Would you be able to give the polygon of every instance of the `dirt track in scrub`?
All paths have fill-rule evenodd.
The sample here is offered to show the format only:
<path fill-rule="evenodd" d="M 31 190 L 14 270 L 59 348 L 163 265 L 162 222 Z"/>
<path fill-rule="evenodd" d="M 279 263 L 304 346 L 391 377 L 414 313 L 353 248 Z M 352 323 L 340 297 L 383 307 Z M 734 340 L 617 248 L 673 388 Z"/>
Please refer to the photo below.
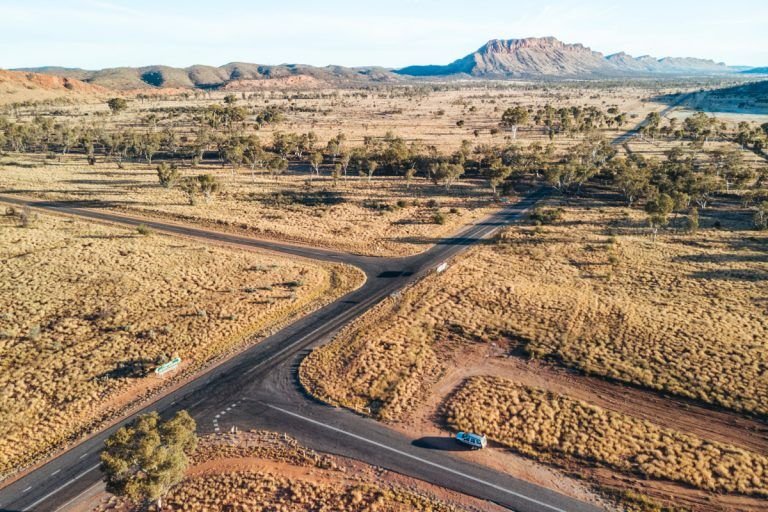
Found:
<path fill-rule="evenodd" d="M 446 374 L 429 390 L 429 398 L 410 414 L 393 424 L 395 428 L 410 436 L 425 439 L 450 436 L 445 426 L 442 408 L 447 398 L 466 378 L 478 376 L 501 377 L 525 386 L 534 387 L 569 396 L 603 408 L 650 421 L 662 427 L 692 434 L 707 440 L 731 444 L 761 454 L 768 454 L 768 425 L 725 411 L 714 410 L 679 398 L 661 396 L 656 393 L 587 376 L 540 361 L 507 355 L 509 347 L 498 345 L 494 347 L 481 346 L 461 353 L 460 360 L 448 361 Z M 589 495 L 582 480 L 593 481 L 603 487 L 622 491 L 631 490 L 661 501 L 683 503 L 695 510 L 762 510 L 761 500 L 737 495 L 715 495 L 662 480 L 640 480 L 622 475 L 608 469 L 563 462 L 561 467 L 567 475 L 581 475 L 580 479 L 573 479 L 556 470 L 510 451 L 493 448 L 482 452 L 462 452 L 462 456 L 484 465 L 585 500 Z"/>

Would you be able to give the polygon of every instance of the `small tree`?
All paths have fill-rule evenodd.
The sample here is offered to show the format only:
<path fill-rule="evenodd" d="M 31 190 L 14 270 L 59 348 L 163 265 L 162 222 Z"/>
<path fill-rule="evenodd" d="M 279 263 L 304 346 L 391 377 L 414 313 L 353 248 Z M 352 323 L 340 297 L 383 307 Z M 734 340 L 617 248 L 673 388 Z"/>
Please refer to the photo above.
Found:
<path fill-rule="evenodd" d="M 376 170 L 378 169 L 379 165 L 376 160 L 368 159 L 365 163 L 364 168 L 368 181 L 370 182 Z"/>
<path fill-rule="evenodd" d="M 500 160 L 499 160 L 490 167 L 483 170 L 483 174 L 488 180 L 493 193 L 494 197 L 498 197 L 497 188 L 512 174 L 512 168 L 508 166 L 504 166 Z"/>
<path fill-rule="evenodd" d="M 323 161 L 324 160 L 322 152 L 317 151 L 310 154 L 309 162 L 316 175 L 320 176 L 319 175 L 319 168 Z"/>
<path fill-rule="evenodd" d="M 436 185 L 441 183 L 445 185 L 446 190 L 450 190 L 451 185 L 464 174 L 464 166 L 460 164 L 441 162 L 441 163 L 433 167 L 431 176 L 433 181 Z"/>
<path fill-rule="evenodd" d="M 753 217 L 753 224 L 756 229 L 760 230 L 764 230 L 768 229 L 768 200 L 760 204 L 757 209 Z"/>
<path fill-rule="evenodd" d="M 660 194 L 657 198 L 647 203 L 645 209 L 648 215 L 649 224 L 653 233 L 654 240 L 660 227 L 666 226 L 669 221 L 668 217 L 674 208 L 674 200 L 668 194 Z"/>
<path fill-rule="evenodd" d="M 189 464 L 189 456 L 197 446 L 196 423 L 186 411 L 180 411 L 170 420 L 163 422 L 156 412 L 141 416 L 131 424 L 121 428 L 107 439 L 104 450 L 101 455 L 101 468 L 105 476 L 107 491 L 119 496 L 124 496 L 136 502 L 146 505 L 151 502 L 156 502 L 158 509 L 162 507 L 162 499 L 173 486 L 181 481 Z"/>
<path fill-rule="evenodd" d="M 204 174 L 197 176 L 197 178 L 199 189 L 205 198 L 206 202 L 210 202 L 221 187 L 216 177 L 210 174 Z"/>
<path fill-rule="evenodd" d="M 113 114 L 117 114 L 127 109 L 129 103 L 124 98 L 116 97 L 108 100 L 107 104 L 112 113 Z"/>
<path fill-rule="evenodd" d="M 529 114 L 528 110 L 520 106 L 508 108 L 503 114 L 500 123 L 503 128 L 509 129 L 512 133 L 512 138 L 515 139 L 519 125 L 527 123 L 529 118 Z"/>
<path fill-rule="evenodd" d="M 267 166 L 270 173 L 276 178 L 280 174 L 284 172 L 288 167 L 288 161 L 284 158 L 276 155 L 268 161 Z"/>
<path fill-rule="evenodd" d="M 180 190 L 185 194 L 190 205 L 194 206 L 197 202 L 197 197 L 199 189 L 198 184 L 196 179 L 192 177 L 185 177 L 181 182 L 179 186 Z"/>
<path fill-rule="evenodd" d="M 699 228 L 699 212 L 697 208 L 693 207 L 690 210 L 686 219 L 686 230 L 690 233 L 696 233 Z"/>
<path fill-rule="evenodd" d="M 170 188 L 176 183 L 179 178 L 179 172 L 177 167 L 174 163 L 169 165 L 163 161 L 156 169 L 158 178 L 160 185 L 166 188 Z"/>

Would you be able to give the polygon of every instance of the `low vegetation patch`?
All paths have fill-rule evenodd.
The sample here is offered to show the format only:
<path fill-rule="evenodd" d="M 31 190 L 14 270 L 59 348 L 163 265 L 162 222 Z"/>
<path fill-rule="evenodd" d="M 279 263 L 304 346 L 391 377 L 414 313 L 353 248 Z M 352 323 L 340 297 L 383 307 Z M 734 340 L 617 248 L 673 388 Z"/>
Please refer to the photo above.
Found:
<path fill-rule="evenodd" d="M 459 510 L 453 507 L 439 504 L 406 491 L 385 490 L 370 484 L 350 484 L 334 486 L 289 478 L 266 472 L 238 472 L 199 476 L 185 481 L 172 491 L 163 510 L 215 510 L 223 503 L 241 510 L 289 510 L 296 511 L 341 510 L 353 512 L 373 510 L 398 512 L 415 511 L 446 511 Z"/>
<path fill-rule="evenodd" d="M 562 221 L 553 225 L 511 228 L 493 244 L 475 248 L 453 263 L 445 273 L 429 277 L 398 297 L 389 299 L 327 345 L 316 350 L 303 362 L 300 375 L 305 386 L 323 400 L 387 419 L 399 419 L 423 397 L 453 357 L 469 344 L 504 341 L 516 347 L 516 353 L 549 360 L 589 373 L 750 413 L 768 414 L 768 384 L 764 374 L 768 361 L 768 320 L 765 314 L 765 284 L 768 273 L 765 249 L 768 238 L 755 232 L 703 229 L 696 234 L 661 234 L 655 241 L 646 233 L 641 213 L 618 207 L 592 208 L 565 207 Z"/>
<path fill-rule="evenodd" d="M 472 499 L 463 498 L 461 502 L 455 501 L 454 493 L 439 491 L 413 480 L 351 460 L 319 453 L 301 445 L 290 436 L 266 431 L 251 431 L 234 434 L 212 435 L 201 438 L 195 451 L 191 455 L 192 464 L 183 480 L 173 486 L 163 498 L 160 508 L 155 503 L 147 508 L 154 511 L 193 510 L 327 511 L 442 512 L 477 511 L 482 509 L 466 503 Z M 100 499 L 101 503 L 96 509 L 100 512 L 113 511 L 145 510 L 140 503 L 132 503 L 125 497 L 112 496 Z"/>
<path fill-rule="evenodd" d="M 185 375 L 247 343 L 249 336 L 262 336 L 286 320 L 356 286 L 360 278 L 357 271 L 341 266 L 313 264 L 156 235 L 143 237 L 134 229 L 95 225 L 41 214 L 32 227 L 20 228 L 14 216 L 0 216 L 0 476 L 8 474 L 91 429 L 180 376 Z M 155 376 L 153 369 L 176 355 L 183 359 L 179 368 L 162 378 Z M 301 283 L 287 289 L 283 283 Z"/>
<path fill-rule="evenodd" d="M 537 389 L 521 386 L 504 379 L 489 377 L 476 377 L 467 380 L 446 404 L 446 420 L 453 429 L 484 433 L 494 440 L 528 455 L 553 454 L 574 458 L 582 462 L 608 466 L 619 471 L 642 474 L 648 477 L 682 482 L 709 491 L 768 496 L 768 458 L 728 445 L 705 441 L 690 435 L 659 427 L 649 422 L 606 410 L 568 397 Z"/>

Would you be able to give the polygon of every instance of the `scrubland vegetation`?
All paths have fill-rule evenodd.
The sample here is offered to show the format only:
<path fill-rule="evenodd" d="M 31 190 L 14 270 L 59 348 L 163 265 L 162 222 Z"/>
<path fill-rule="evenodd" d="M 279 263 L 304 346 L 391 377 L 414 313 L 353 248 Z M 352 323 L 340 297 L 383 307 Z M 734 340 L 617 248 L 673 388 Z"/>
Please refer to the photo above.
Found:
<path fill-rule="evenodd" d="M 768 125 L 692 112 L 665 113 L 655 98 L 690 88 L 692 84 L 552 84 L 423 85 L 311 91 L 205 92 L 119 98 L 86 105 L 57 102 L 15 104 L 0 113 L 0 185 L 4 193 L 51 198 L 177 220 L 370 255 L 395 256 L 414 254 L 529 189 L 542 188 L 552 193 L 525 220 L 451 262 L 449 269 L 389 298 L 302 362 L 300 380 L 316 398 L 388 421 L 406 421 L 450 367 L 462 369 L 461 354 L 486 345 L 506 358 L 543 359 L 547 364 L 761 418 L 768 416 L 766 282 L 768 275 L 768 169 L 765 152 Z M 8 468 L 81 432 L 143 392 L 145 370 L 179 352 L 196 365 L 234 347 L 246 333 L 262 329 L 318 300 L 335 278 L 350 288 L 355 279 L 340 268 L 302 264 L 187 244 L 177 249 L 145 228 L 131 233 L 36 217 L 27 209 L 5 217 L 9 277 L 57 261 L 56 271 L 32 274 L 18 295 L 30 299 L 0 325 L 6 331 L 0 346 L 10 354 L 0 412 L 10 419 L 3 424 L 2 468 Z M 626 475 L 672 480 L 710 491 L 766 496 L 764 457 L 564 397 L 487 378 L 470 380 L 446 406 L 452 427 L 475 428 L 525 454 L 598 465 Z M 395 490 L 382 490 L 368 482 L 297 480 L 279 471 L 238 467 L 230 472 L 196 473 L 169 494 L 168 508 L 215 508 L 226 500 L 251 506 L 401 510 L 442 508 Z M 138 319 L 131 297 L 150 313 Z M 489 397 L 474 408 L 468 393 Z M 33 227 L 39 222 L 56 224 L 42 234 Z M 123 299 L 120 307 L 104 298 L 110 295 Z M 640 123 L 636 137 L 624 133 Z"/>
<path fill-rule="evenodd" d="M 6 475 L 89 430 L 181 376 L 188 374 L 266 333 L 289 318 L 358 286 L 361 276 L 355 271 L 342 266 L 308 263 L 167 237 L 40 214 L 27 209 L 8 209 L 9 214 L 0 216 L 0 443 L 0 474 Z M 154 377 L 153 368 L 176 355 L 183 359 L 179 370 L 163 378 Z"/>
<path fill-rule="evenodd" d="M 201 437 L 197 450 L 191 454 L 192 464 L 185 479 L 170 489 L 159 509 L 154 505 L 149 509 L 160 510 L 212 510 L 224 507 L 229 510 L 354 511 L 375 510 L 399 512 L 414 511 L 439 511 L 443 512 L 479 510 L 483 504 L 467 498 L 458 501 L 453 493 L 442 491 L 437 496 L 433 487 L 356 462 L 315 452 L 302 446 L 290 437 L 269 432 L 251 432 L 235 435 Z M 130 510 L 133 505 L 122 499 L 104 496 L 91 506 L 91 510 Z"/>
<path fill-rule="evenodd" d="M 761 374 L 766 363 L 766 318 L 764 314 L 763 290 L 767 271 L 764 255 L 765 235 L 744 236 L 742 232 L 707 228 L 706 235 L 665 234 L 652 241 L 639 213 L 622 207 L 563 207 L 554 225 L 510 228 L 491 245 L 472 249 L 444 274 L 428 278 L 399 297 L 388 300 L 330 344 L 314 351 L 302 365 L 302 381 L 321 398 L 365 412 L 368 407 L 381 418 L 398 419 L 419 400 L 443 370 L 446 359 L 469 344 L 509 340 L 530 357 L 545 358 L 587 372 L 764 416 L 768 388 Z M 536 214 L 546 218 L 558 210 L 554 207 L 541 209 Z"/>
<path fill-rule="evenodd" d="M 651 91 L 608 84 L 599 87 L 514 85 L 490 87 L 410 86 L 304 92 L 266 91 L 245 94 L 195 93 L 157 97 L 114 98 L 102 106 L 11 105 L 0 119 L 0 145 L 9 155 L 1 162 L 0 184 L 9 191 L 63 199 L 94 200 L 100 205 L 247 230 L 258 235 L 327 246 L 368 254 L 410 255 L 469 221 L 481 217 L 499 196 L 512 194 L 533 182 L 540 182 L 568 195 L 581 193 L 588 181 L 607 180 L 626 196 L 628 204 L 647 209 L 649 222 L 657 228 L 665 226 L 671 212 L 686 213 L 692 220 L 721 191 L 753 189 L 742 198 L 753 211 L 756 228 L 765 225 L 764 164 L 735 150 L 737 143 L 761 156 L 765 130 L 754 123 L 727 124 L 702 114 L 680 123 L 665 120 L 652 109 L 662 106 L 645 100 Z M 670 141 L 674 147 L 649 158 L 629 147 L 617 150 L 608 143 L 644 118 L 643 136 L 650 141 Z"/>
<path fill-rule="evenodd" d="M 540 390 L 524 387 L 503 379 L 477 376 L 464 383 L 446 405 L 446 420 L 453 429 L 486 433 L 491 439 L 528 455 L 572 457 L 586 464 L 606 465 L 623 472 L 638 473 L 648 477 L 677 481 L 714 492 L 733 492 L 768 497 L 768 458 L 732 446 L 704 441 L 693 436 L 660 428 L 649 422 L 604 410 L 583 402 Z"/>

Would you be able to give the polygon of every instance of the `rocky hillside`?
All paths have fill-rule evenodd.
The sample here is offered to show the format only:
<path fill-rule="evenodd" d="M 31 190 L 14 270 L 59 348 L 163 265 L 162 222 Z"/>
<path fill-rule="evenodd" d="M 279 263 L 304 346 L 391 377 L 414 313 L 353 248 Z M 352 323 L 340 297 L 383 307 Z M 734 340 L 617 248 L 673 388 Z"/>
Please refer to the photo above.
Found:
<path fill-rule="evenodd" d="M 552 37 L 503 40 L 492 40 L 472 54 L 444 66 L 413 66 L 400 69 L 397 73 L 413 76 L 443 76 L 459 74 L 490 78 L 533 77 L 601 77 L 666 74 L 720 74 L 733 72 L 726 65 L 709 60 L 689 58 L 669 58 L 657 59 L 649 56 L 635 57 L 622 53 L 606 56 L 580 44 L 566 44 Z"/>
<path fill-rule="evenodd" d="M 709 60 L 686 58 L 668 58 L 658 59 L 649 56 L 635 57 L 622 53 L 606 56 L 580 44 L 566 44 L 553 37 L 490 41 L 475 52 L 448 65 L 411 66 L 394 71 L 379 67 L 350 68 L 339 66 L 318 67 L 298 64 L 265 65 L 237 62 L 218 67 L 199 65 L 183 68 L 160 66 L 112 68 L 94 71 L 55 67 L 25 69 L 21 70 L 80 80 L 91 84 L 124 91 L 152 88 L 177 89 L 214 89 L 245 90 L 268 87 L 318 87 L 348 84 L 388 83 L 402 81 L 414 77 L 471 76 L 481 78 L 593 78 L 668 75 L 713 75 L 734 73 L 740 70 Z"/>
<path fill-rule="evenodd" d="M 378 82 L 399 81 L 403 78 L 382 68 L 349 68 L 338 66 L 317 67 L 305 65 L 264 65 L 245 63 L 231 63 L 218 67 L 197 65 L 186 68 L 177 68 L 166 66 L 151 66 L 135 68 L 125 67 L 93 71 L 78 69 L 50 67 L 25 70 L 62 77 L 74 78 L 92 84 L 119 90 L 130 90 L 152 88 L 242 89 L 267 85 L 284 86 L 296 83 L 331 84 L 346 82 Z"/>
<path fill-rule="evenodd" d="M 18 103 L 28 101 L 36 101 L 66 98 L 102 97 L 110 93 L 106 88 L 86 83 L 75 78 L 55 76 L 44 74 L 28 72 L 0 70 L 0 104 Z"/>

